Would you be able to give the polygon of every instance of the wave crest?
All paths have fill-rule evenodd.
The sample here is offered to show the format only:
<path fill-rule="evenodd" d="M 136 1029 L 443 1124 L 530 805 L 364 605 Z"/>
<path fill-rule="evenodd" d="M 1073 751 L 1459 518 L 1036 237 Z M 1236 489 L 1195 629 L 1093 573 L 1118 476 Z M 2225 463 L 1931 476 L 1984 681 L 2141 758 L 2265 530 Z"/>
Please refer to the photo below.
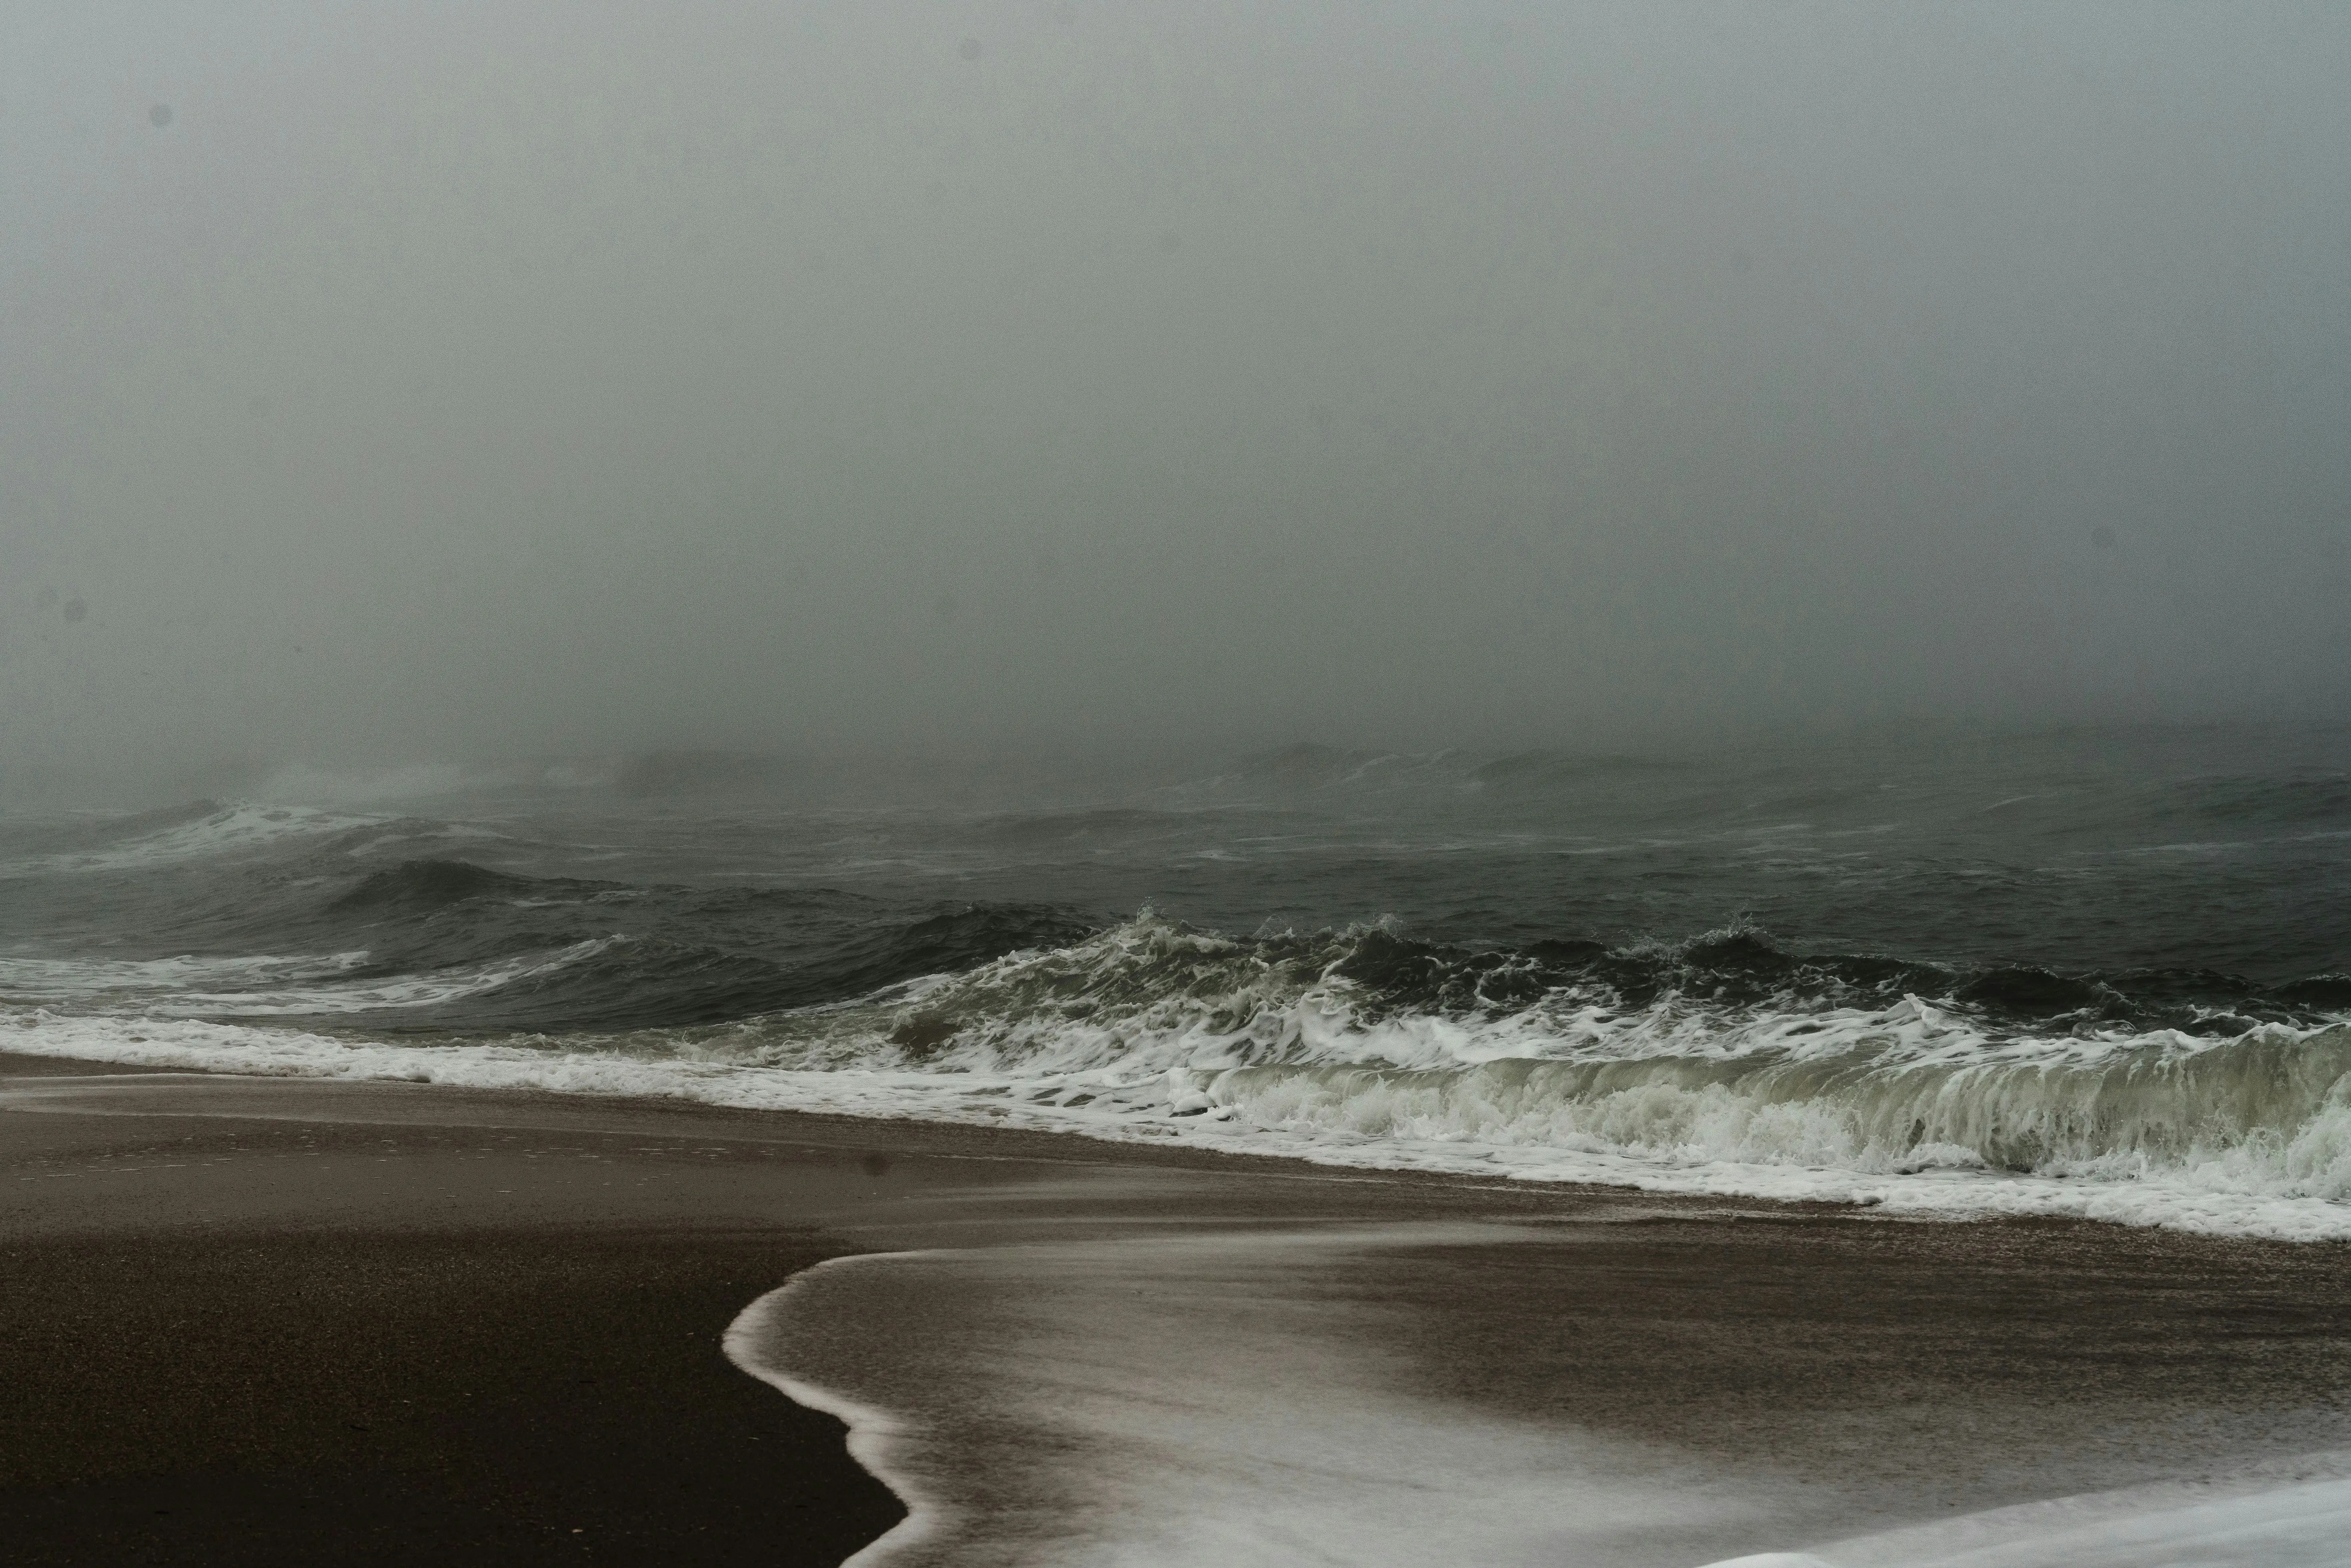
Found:
<path fill-rule="evenodd" d="M 2003 1022 L 1956 998 L 1823 1001 L 1784 988 L 1753 1001 L 1712 983 L 1725 956 L 1802 970 L 1754 933 L 1714 933 L 1646 958 L 1666 979 L 1630 1001 L 1591 964 L 1504 1009 L 1482 988 L 1495 973 L 1543 975 L 1539 958 L 1464 964 L 1474 977 L 1405 973 L 1437 961 L 1382 929 L 1235 940 L 1146 915 L 1066 947 L 1016 952 L 961 975 L 928 977 L 845 1004 L 778 1013 L 669 1044 L 698 1060 L 808 1071 L 887 1074 L 909 1093 L 993 1093 L 1092 1122 L 1207 1120 L 1299 1145 L 1389 1143 L 1604 1155 L 1663 1171 L 1757 1167 L 1878 1176 L 1942 1173 L 2103 1183 L 2181 1180 L 2204 1190 L 2331 1200 L 2351 1198 L 2351 1028 L 2334 1020 L 2261 1023 L 2226 1039 L 2074 1020 L 2051 1031 Z M 1458 990 L 1464 1004 L 1433 1010 L 1395 1006 L 1395 991 Z"/>
<path fill-rule="evenodd" d="M 2312 1009 L 2242 1020 L 2273 1003 L 2225 976 L 2075 977 L 1789 954 L 1749 926 L 1626 950 L 1571 942 L 1480 951 L 1418 942 L 1386 925 L 1232 936 L 1145 915 L 1102 930 L 1040 906 L 975 904 L 862 927 L 823 952 L 824 989 L 805 976 L 718 950 L 618 936 L 429 975 L 409 990 L 358 966 L 328 983 L 274 973 L 257 992 L 148 999 L 140 1020 L 61 1015 L 47 979 L 26 988 L 11 1045 L 122 1060 L 521 1083 L 887 1115 L 1000 1121 L 1117 1137 L 1174 1138 L 1347 1163 L 1616 1183 L 1669 1190 L 1865 1201 L 1925 1211 L 2076 1214 L 2236 1233 L 2351 1238 L 2351 1023 Z M 415 1046 L 238 1028 L 232 1019 L 408 1008 L 419 1025 L 456 997 L 483 1019 L 627 1018 L 656 972 L 668 988 L 656 1015 L 599 1035 L 517 1033 Z M 423 862 L 377 887 L 439 895 L 475 880 Z M 2221 1013 L 2198 1000 L 2217 986 L 2234 998 Z"/>

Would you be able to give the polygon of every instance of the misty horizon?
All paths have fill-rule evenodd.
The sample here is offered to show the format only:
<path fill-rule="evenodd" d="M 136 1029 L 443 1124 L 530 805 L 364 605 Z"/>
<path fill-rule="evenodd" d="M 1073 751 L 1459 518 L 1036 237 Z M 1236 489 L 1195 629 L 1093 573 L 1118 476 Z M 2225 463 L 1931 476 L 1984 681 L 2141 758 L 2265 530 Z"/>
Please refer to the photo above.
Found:
<path fill-rule="evenodd" d="M 1308 739 L 1343 748 L 1632 751 L 1924 724 L 1939 730 L 2351 718 L 2351 21 L 2322 6 L 1954 8 L 1123 7 L 1044 5 L 623 10 L 15 7 L 0 26 L 5 421 L 0 421 L 0 779 L 102 779 L 705 749 L 786 756 L 1238 756 Z"/>

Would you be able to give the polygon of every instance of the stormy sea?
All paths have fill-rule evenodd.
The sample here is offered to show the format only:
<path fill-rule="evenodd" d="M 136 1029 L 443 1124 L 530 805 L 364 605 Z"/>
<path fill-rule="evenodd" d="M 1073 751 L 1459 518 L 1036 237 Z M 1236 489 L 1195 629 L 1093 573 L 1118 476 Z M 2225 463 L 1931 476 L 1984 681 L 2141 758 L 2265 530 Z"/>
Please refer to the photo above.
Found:
<path fill-rule="evenodd" d="M 826 768 L 696 754 L 345 776 L 282 771 L 247 800 L 201 800 L 138 813 L 17 810 L 0 821 L 0 1038 L 10 1051 L 164 1067 L 515 1087 L 1040 1128 L 1359 1165 L 1881 1206 L 1889 1212 L 2061 1215 L 2280 1239 L 2351 1235 L 2351 732 L 2226 728 L 1824 746 L 1662 757 L 1357 753 L 1303 745 L 1158 781 L 1089 788 L 971 772 Z"/>

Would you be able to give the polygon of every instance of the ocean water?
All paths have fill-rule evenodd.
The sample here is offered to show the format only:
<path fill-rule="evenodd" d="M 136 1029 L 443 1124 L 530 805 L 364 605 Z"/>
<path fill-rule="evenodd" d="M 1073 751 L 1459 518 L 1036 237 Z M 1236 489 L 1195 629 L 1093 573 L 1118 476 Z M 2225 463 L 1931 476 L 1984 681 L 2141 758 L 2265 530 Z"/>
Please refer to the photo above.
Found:
<path fill-rule="evenodd" d="M 1033 1126 L 1371 1166 L 1867 1204 L 1914 1214 L 2043 1213 L 2285 1239 L 2351 1238 L 2351 730 L 2219 728 L 1980 737 L 1898 736 L 1667 757 L 1369 755 L 1309 747 L 1104 785 L 1055 779 L 789 772 L 743 759 L 680 757 L 351 776 L 284 774 L 251 800 L 189 802 L 146 813 L 0 812 L 0 1048 L 163 1066 L 423 1080 Z"/>

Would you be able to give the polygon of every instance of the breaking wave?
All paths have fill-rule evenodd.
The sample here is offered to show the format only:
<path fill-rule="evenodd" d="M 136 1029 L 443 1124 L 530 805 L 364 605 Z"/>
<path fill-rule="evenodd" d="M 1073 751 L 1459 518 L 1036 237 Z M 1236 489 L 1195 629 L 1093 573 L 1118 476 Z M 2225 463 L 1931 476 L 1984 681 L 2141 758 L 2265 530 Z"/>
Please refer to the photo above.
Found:
<path fill-rule="evenodd" d="M 2007 740 L 1994 747 L 1677 758 L 1374 754 L 1301 745 L 1135 795 L 974 793 L 963 806 L 799 797 L 772 767 L 703 753 L 638 758 L 594 787 L 518 764 L 492 782 L 432 768 L 342 784 L 279 779 L 314 804 L 196 801 L 135 816 L 0 811 L 0 1043 L 19 1050 L 166 1065 L 689 1096 L 735 1104 L 1016 1124 L 1374 1166 L 1878 1205 L 1892 1212 L 2069 1214 L 2243 1234 L 2351 1239 L 2350 731 Z M 462 784 L 451 820 L 392 812 Z"/>
<path fill-rule="evenodd" d="M 674 968 L 681 955 L 617 936 L 395 981 L 367 976 L 364 953 L 338 955 L 349 976 L 258 969 L 238 992 L 175 974 L 178 994 L 78 1015 L 14 975 L 9 1047 L 156 1064 L 683 1096 L 732 1104 L 1005 1124 L 1298 1155 L 1326 1162 L 1880 1205 L 1891 1212 L 2077 1215 L 2224 1233 L 2351 1239 L 2351 983 L 2332 976 L 2266 989 L 2199 972 L 2078 977 L 1788 954 L 1750 928 L 1625 949 L 1569 942 L 1481 952 L 1416 942 L 1384 928 L 1233 937 L 1147 915 L 1073 939 L 1013 945 L 1020 936 L 1069 936 L 1044 915 L 975 910 L 871 930 L 840 947 L 831 997 L 703 1024 L 398 1043 L 369 1012 L 588 984 L 606 1006 L 641 965 Z M 512 903 L 519 880 L 425 862 L 360 883 L 344 907 L 447 909 L 472 898 Z M 317 1033 L 238 1022 L 298 1014 Z"/>
<path fill-rule="evenodd" d="M 1935 1176 L 1949 1202 L 2015 1203 L 1969 1191 L 2004 1180 L 2172 1186 L 2223 1198 L 2338 1201 L 2351 1197 L 2351 1026 L 2320 1010 L 2216 1032 L 2208 1009 L 2151 1030 L 2106 1019 L 2124 998 L 2103 985 L 2064 993 L 2064 1016 L 2019 1019 L 2014 977 L 1997 972 L 1955 985 L 1924 966 L 1802 965 L 1749 932 L 1719 932 L 1672 950 L 1448 956 L 1378 931 L 1240 942 L 1144 917 L 1068 949 L 1011 956 L 966 975 L 925 981 L 848 1007 L 754 1019 L 693 1042 L 704 1060 L 955 1082 L 1041 1110 L 1124 1121 L 1201 1119 L 1271 1135 L 1290 1150 L 1374 1160 L 1446 1150 L 1532 1174 L 1547 1155 L 1593 1156 L 1666 1184 L 1844 1197 L 1893 1177 Z M 1930 1001 L 1905 986 L 1942 977 L 1948 995 Z"/>

